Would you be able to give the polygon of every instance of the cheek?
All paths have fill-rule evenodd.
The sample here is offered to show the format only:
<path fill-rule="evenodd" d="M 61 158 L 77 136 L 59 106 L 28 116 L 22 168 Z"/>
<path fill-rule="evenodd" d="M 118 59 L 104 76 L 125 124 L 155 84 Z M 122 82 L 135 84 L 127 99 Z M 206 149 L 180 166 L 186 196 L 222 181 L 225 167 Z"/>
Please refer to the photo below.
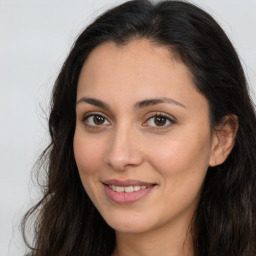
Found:
<path fill-rule="evenodd" d="M 88 135 L 85 137 L 84 132 L 80 132 L 79 129 L 75 132 L 73 146 L 75 159 L 78 169 L 81 181 L 87 193 L 93 201 L 96 196 L 95 194 L 97 190 L 97 186 L 99 186 L 99 179 L 100 173 L 102 169 L 103 145 L 100 141 L 97 142 L 94 138 L 93 142 Z"/>
<path fill-rule="evenodd" d="M 187 209 L 192 206 L 195 207 L 198 202 L 202 185 L 208 168 L 209 154 L 209 143 L 206 136 L 204 141 L 184 136 L 179 139 L 176 135 L 176 140 L 169 140 L 169 142 L 160 146 L 162 147 L 156 147 L 154 152 L 151 150 L 149 158 L 151 159 L 151 165 L 160 174 L 163 194 L 164 195 L 162 205 L 162 211 L 175 214 L 179 214 L 181 210 Z"/>
<path fill-rule="evenodd" d="M 89 136 L 84 136 L 84 133 L 79 131 L 79 129 L 75 132 L 73 144 L 75 160 L 77 165 L 81 181 L 86 192 L 92 201 L 97 204 L 96 198 L 98 198 L 98 191 L 100 191 L 99 186 L 101 185 L 99 176 L 102 169 L 102 156 L 103 154 L 102 147 L 99 143 L 95 143 L 95 140 L 91 141 Z"/>
<path fill-rule="evenodd" d="M 81 176 L 81 173 L 88 173 L 86 174 L 94 173 L 95 170 L 97 170 L 97 166 L 100 161 L 102 158 L 102 146 L 100 140 L 92 140 L 91 141 L 90 136 L 85 136 L 79 129 L 75 132 L 73 144 L 75 160 L 79 170 Z"/>
<path fill-rule="evenodd" d="M 205 175 L 209 164 L 210 152 L 210 136 L 207 135 L 209 134 L 189 133 L 194 135 L 192 136 L 187 136 L 183 133 L 180 135 L 176 134 L 167 139 L 161 143 L 156 144 L 155 146 L 148 150 L 148 159 L 150 159 L 152 166 L 161 173 L 166 182 L 168 182 L 168 178 L 172 178 L 170 180 L 180 184 L 185 183 L 190 180 L 191 181 L 199 178 L 201 181 Z"/>

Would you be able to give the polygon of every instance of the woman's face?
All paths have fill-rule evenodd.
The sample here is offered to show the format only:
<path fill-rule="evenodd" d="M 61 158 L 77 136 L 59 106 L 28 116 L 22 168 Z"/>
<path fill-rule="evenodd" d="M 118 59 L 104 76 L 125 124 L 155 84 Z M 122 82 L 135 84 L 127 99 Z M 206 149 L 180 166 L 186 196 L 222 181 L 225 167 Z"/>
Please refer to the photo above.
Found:
<path fill-rule="evenodd" d="M 150 231 L 169 226 L 175 227 L 189 223 L 198 203 L 201 187 L 207 171 L 209 164 L 213 157 L 212 142 L 214 136 L 211 132 L 209 120 L 209 107 L 206 98 L 198 92 L 192 81 L 191 75 L 186 66 L 174 58 L 165 47 L 154 45 L 146 40 L 134 40 L 123 46 L 117 46 L 112 42 L 105 43 L 93 50 L 84 64 L 79 78 L 77 94 L 77 118 L 74 139 L 74 153 L 82 183 L 87 193 L 98 210 L 109 225 L 117 231 L 133 233 Z"/>

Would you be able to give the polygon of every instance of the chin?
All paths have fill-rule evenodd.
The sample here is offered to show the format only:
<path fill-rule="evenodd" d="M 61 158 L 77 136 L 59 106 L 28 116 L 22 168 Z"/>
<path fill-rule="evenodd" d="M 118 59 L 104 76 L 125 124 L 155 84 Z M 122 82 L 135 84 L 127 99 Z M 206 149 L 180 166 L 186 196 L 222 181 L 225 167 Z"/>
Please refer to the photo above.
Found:
<path fill-rule="evenodd" d="M 152 217 L 150 222 L 150 219 L 144 214 L 129 213 L 129 214 L 120 213 L 118 214 L 114 214 L 108 215 L 103 217 L 109 226 L 115 230 L 115 231 L 125 233 L 142 233 L 147 231 L 150 229 L 151 225 Z"/>
<path fill-rule="evenodd" d="M 108 223 L 116 232 L 127 233 L 142 233 L 146 232 L 149 228 L 149 226 L 148 225 L 144 225 L 140 223 L 130 222 L 125 221 L 123 222 L 119 222 L 115 221 L 115 222 Z"/>

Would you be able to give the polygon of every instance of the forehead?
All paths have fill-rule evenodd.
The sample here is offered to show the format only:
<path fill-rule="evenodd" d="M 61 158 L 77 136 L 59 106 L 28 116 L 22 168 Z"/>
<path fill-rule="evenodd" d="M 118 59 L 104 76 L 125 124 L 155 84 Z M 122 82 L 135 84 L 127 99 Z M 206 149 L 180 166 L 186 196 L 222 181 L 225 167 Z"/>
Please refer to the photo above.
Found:
<path fill-rule="evenodd" d="M 163 97 L 167 96 L 181 102 L 194 103 L 200 103 L 199 98 L 205 103 L 206 99 L 202 94 L 200 94 L 193 83 L 192 76 L 186 65 L 177 59 L 167 47 L 154 44 L 147 40 L 141 39 L 132 41 L 124 45 L 117 45 L 113 42 L 108 42 L 101 45 L 94 49 L 90 54 L 84 64 L 79 78 L 77 98 L 86 96 L 92 97 L 96 96 L 103 99 L 129 98 L 138 101 L 144 98 L 148 98 Z"/>
<path fill-rule="evenodd" d="M 108 67 L 112 70 L 119 70 L 119 68 L 125 68 L 127 73 L 130 71 L 137 74 L 141 72 L 150 71 L 164 71 L 170 68 L 170 64 L 174 65 L 180 61 L 175 56 L 167 47 L 158 45 L 148 40 L 144 39 L 135 39 L 124 45 L 120 45 L 113 42 L 112 41 L 103 43 L 94 49 L 89 55 L 87 59 L 84 64 L 83 69 L 93 68 L 97 67 L 97 72 L 104 71 L 102 68 L 106 69 Z M 185 65 L 183 65 L 188 75 L 190 74 Z"/>

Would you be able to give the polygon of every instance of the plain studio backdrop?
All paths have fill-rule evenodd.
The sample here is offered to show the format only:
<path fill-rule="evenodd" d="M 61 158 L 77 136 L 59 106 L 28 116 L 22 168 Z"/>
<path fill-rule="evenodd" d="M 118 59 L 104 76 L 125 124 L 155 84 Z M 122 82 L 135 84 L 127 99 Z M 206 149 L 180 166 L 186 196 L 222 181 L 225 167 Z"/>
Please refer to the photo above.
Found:
<path fill-rule="evenodd" d="M 1 88 L 0 99 L 0 139 L 1 143 L 0 154 L 1 158 L 0 167 L 0 255 L 7 255 L 11 256 L 24 255 L 24 246 L 22 242 L 19 226 L 22 215 L 39 197 L 37 190 L 31 179 L 31 171 L 37 158 L 48 142 L 47 123 L 47 116 L 49 112 L 49 98 L 54 81 L 64 60 L 77 36 L 88 23 L 105 10 L 125 1 L 110 0 L 0 0 L 0 84 Z M 255 100 L 253 91 L 256 91 L 256 0 L 199 0 L 194 2 L 213 15 L 227 33 L 237 50 L 245 69 L 253 99 Z"/>

